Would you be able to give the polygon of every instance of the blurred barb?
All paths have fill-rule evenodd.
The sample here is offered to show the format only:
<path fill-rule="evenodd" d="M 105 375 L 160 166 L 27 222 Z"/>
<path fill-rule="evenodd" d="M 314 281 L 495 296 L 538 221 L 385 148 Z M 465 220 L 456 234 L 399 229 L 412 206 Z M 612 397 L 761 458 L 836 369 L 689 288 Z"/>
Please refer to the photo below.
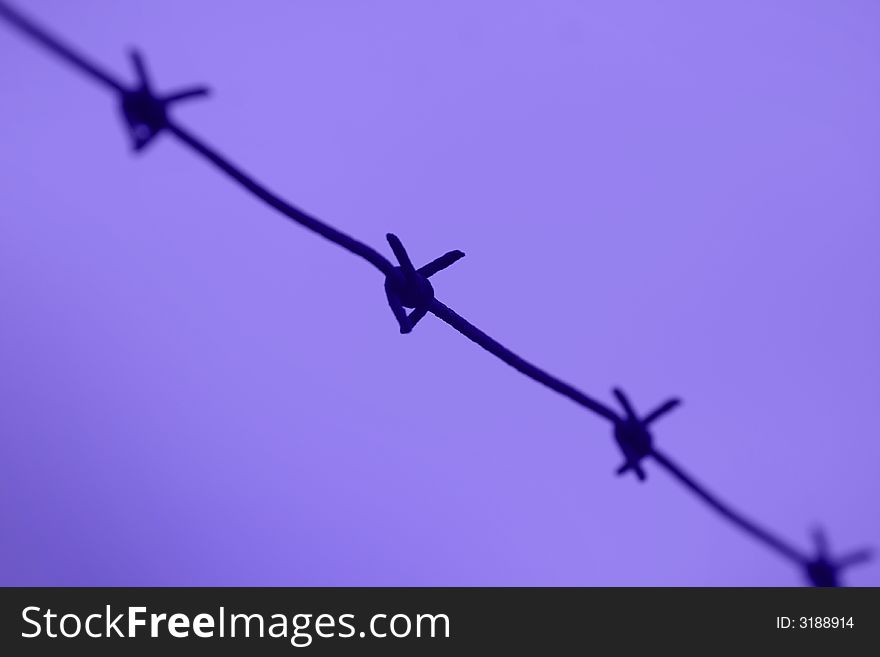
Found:
<path fill-rule="evenodd" d="M 873 553 L 868 549 L 861 549 L 840 557 L 835 558 L 830 555 L 826 536 L 821 528 L 817 528 L 813 533 L 815 551 L 813 556 L 804 563 L 808 581 L 814 586 L 821 587 L 836 587 L 842 585 L 840 577 L 842 571 L 852 566 L 864 563 L 871 559 Z"/>
<path fill-rule="evenodd" d="M 675 398 L 666 401 L 642 419 L 639 418 L 632 404 L 623 391 L 614 387 L 613 392 L 624 411 L 624 415 L 617 417 L 614 423 L 614 437 L 624 456 L 625 460 L 616 473 L 620 475 L 632 470 L 640 481 L 647 479 L 645 473 L 641 466 L 641 461 L 651 455 L 653 439 L 649 429 L 650 424 L 676 407 L 681 403 L 679 399 Z"/>
<path fill-rule="evenodd" d="M 731 508 L 686 472 L 671 459 L 656 448 L 652 448 L 650 455 L 662 467 L 716 511 L 735 525 L 794 563 L 802 564 L 808 560 L 799 551 Z"/>
<path fill-rule="evenodd" d="M 728 521 L 779 554 L 803 568 L 809 581 L 816 586 L 837 586 L 842 569 L 867 561 L 870 557 L 869 550 L 860 550 L 835 559 L 829 556 L 824 533 L 815 533 L 816 553 L 809 557 L 729 507 L 661 452 L 654 448 L 649 425 L 679 405 L 681 400 L 671 398 L 640 419 L 631 402 L 622 390 L 615 388 L 613 393 L 623 410 L 622 415 L 515 354 L 436 299 L 429 279 L 464 256 L 461 251 L 450 251 L 420 268 L 415 268 L 400 240 L 389 232 L 387 238 L 398 264 L 394 265 L 376 250 L 304 212 L 276 195 L 217 151 L 171 120 L 167 110 L 174 103 L 207 95 L 206 87 L 192 87 L 164 95 L 155 95 L 143 57 L 136 51 L 130 53 L 137 77 L 137 85 L 130 89 L 28 19 L 4 1 L 0 0 L 0 17 L 86 75 L 119 94 L 123 113 L 135 150 L 140 151 L 159 133 L 166 130 L 262 201 L 293 221 L 369 262 L 385 276 L 386 297 L 402 333 L 408 333 L 429 312 L 484 349 L 526 376 L 613 423 L 615 439 L 626 460 L 617 470 L 619 475 L 632 470 L 642 482 L 646 477 L 641 463 L 650 456 L 681 483 Z"/>
<path fill-rule="evenodd" d="M 4 1 L 0 0 L 0 16 L 57 55 L 62 59 L 96 81 L 114 90 L 124 93 L 126 89 L 118 80 L 81 56 L 55 36 L 50 34 L 35 24 Z"/>
<path fill-rule="evenodd" d="M 163 96 L 156 95 L 151 86 L 145 62 L 138 51 L 133 50 L 130 54 L 138 80 L 138 85 L 134 89 L 122 91 L 122 112 L 128 126 L 134 150 L 140 151 L 158 134 L 169 127 L 170 123 L 167 111 L 170 105 L 177 102 L 208 95 L 209 91 L 204 87 L 192 87 Z"/>

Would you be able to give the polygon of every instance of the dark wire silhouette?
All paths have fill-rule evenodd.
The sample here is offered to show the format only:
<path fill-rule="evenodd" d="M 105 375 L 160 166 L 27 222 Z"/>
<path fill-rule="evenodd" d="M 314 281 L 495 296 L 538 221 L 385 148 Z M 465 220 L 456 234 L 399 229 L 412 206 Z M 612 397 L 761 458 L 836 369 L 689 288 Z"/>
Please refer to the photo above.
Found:
<path fill-rule="evenodd" d="M 130 54 L 140 86 L 133 89 L 122 91 L 122 112 L 128 126 L 134 150 L 139 151 L 146 147 L 161 131 L 169 126 L 168 109 L 173 103 L 183 100 L 206 96 L 210 92 L 204 87 L 194 87 L 164 96 L 155 95 L 151 85 L 145 63 L 139 52 L 133 49 Z"/>
<path fill-rule="evenodd" d="M 131 55 L 138 81 L 137 86 L 129 88 L 4 2 L 0 0 L 0 16 L 81 72 L 118 94 L 134 151 L 142 151 L 161 131 L 167 131 L 268 205 L 286 217 L 369 262 L 385 276 L 386 297 L 402 333 L 409 333 L 427 313 L 431 313 L 482 348 L 531 379 L 566 397 L 612 424 L 614 438 L 625 459 L 617 471 L 618 476 L 632 470 L 641 482 L 647 478 L 641 462 L 650 458 L 721 516 L 743 531 L 802 569 L 808 581 L 815 586 L 840 586 L 840 572 L 849 567 L 871 559 L 871 550 L 863 549 L 835 559 L 829 555 L 824 532 L 814 531 L 815 555 L 807 556 L 730 507 L 654 446 L 649 426 L 681 403 L 679 399 L 671 398 L 640 419 L 627 395 L 615 387 L 613 393 L 623 410 L 622 415 L 517 355 L 436 299 L 429 278 L 465 256 L 460 250 L 450 251 L 420 268 L 415 268 L 400 240 L 391 233 L 386 237 L 399 265 L 394 265 L 376 250 L 304 212 L 275 194 L 169 117 L 168 108 L 177 102 L 207 95 L 207 87 L 193 87 L 162 96 L 154 92 L 143 58 L 134 50 Z"/>
<path fill-rule="evenodd" d="M 840 586 L 840 572 L 852 566 L 867 562 L 872 558 L 872 552 L 868 549 L 864 549 L 853 551 L 841 557 L 831 557 L 828 550 L 827 540 L 822 529 L 817 528 L 813 535 L 816 552 L 814 556 L 806 560 L 804 564 L 809 579 L 814 586 L 825 587 L 833 587 Z"/>
<path fill-rule="evenodd" d="M 265 203 L 293 221 L 366 260 L 386 276 L 393 272 L 394 266 L 383 256 L 374 249 L 315 218 L 277 196 L 192 134 L 175 123 L 168 121 L 166 127 L 168 131 L 205 158 Z"/>
<path fill-rule="evenodd" d="M 719 499 L 683 470 L 667 456 L 655 448 L 651 448 L 650 455 L 657 463 L 721 515 L 784 557 L 796 563 L 806 564 L 808 560 L 801 552 L 744 517 Z"/>
<path fill-rule="evenodd" d="M 389 233 L 386 237 L 399 265 L 386 276 L 385 287 L 387 299 L 398 323 L 402 334 L 409 333 L 418 322 L 426 315 L 435 299 L 433 287 L 428 279 L 434 274 L 450 266 L 463 257 L 464 253 L 458 250 L 450 251 L 417 270 L 412 263 L 407 252 L 397 236 Z M 407 315 L 405 308 L 414 309 Z"/>

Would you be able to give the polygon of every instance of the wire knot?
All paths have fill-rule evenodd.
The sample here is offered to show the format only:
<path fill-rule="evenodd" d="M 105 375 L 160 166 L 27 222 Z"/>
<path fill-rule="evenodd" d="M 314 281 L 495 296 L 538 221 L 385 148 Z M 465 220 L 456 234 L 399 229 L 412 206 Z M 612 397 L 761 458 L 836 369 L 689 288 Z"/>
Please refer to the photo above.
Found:
<path fill-rule="evenodd" d="M 869 561 L 871 557 L 871 551 L 867 549 L 858 550 L 837 558 L 832 557 L 829 553 L 827 538 L 821 529 L 816 529 L 813 533 L 815 548 L 814 556 L 805 562 L 804 566 L 806 571 L 807 578 L 814 587 L 840 587 L 840 575 L 843 570 L 852 566 Z"/>
<path fill-rule="evenodd" d="M 210 92 L 204 87 L 193 87 L 163 96 L 156 95 L 152 89 L 144 61 L 139 52 L 133 50 L 130 54 L 138 79 L 136 87 L 122 92 L 121 109 L 129 130 L 134 150 L 139 152 L 161 131 L 169 126 L 168 107 L 175 102 L 205 96 Z"/>
<path fill-rule="evenodd" d="M 649 427 L 652 423 L 673 409 L 681 403 L 680 399 L 672 398 L 662 404 L 643 418 L 639 418 L 633 406 L 623 391 L 615 387 L 612 392 L 624 410 L 624 414 L 617 417 L 614 423 L 614 437 L 624 456 L 625 461 L 617 470 L 618 476 L 632 470 L 641 482 L 647 477 L 640 463 L 653 453 L 653 440 Z"/>
<path fill-rule="evenodd" d="M 428 279 L 436 273 L 448 267 L 465 255 L 462 251 L 455 250 L 449 252 L 416 270 L 397 235 L 389 233 L 386 237 L 399 264 L 386 274 L 385 291 L 390 306 L 398 322 L 402 334 L 409 333 L 418 322 L 427 313 L 434 298 L 434 289 Z M 408 314 L 405 309 L 413 309 Z"/>

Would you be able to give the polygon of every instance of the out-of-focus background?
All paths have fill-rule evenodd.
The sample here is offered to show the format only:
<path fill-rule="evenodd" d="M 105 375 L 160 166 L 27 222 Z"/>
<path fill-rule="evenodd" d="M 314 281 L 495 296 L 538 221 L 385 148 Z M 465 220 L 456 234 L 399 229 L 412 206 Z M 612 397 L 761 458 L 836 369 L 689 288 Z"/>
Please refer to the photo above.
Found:
<path fill-rule="evenodd" d="M 871 0 L 587 1 L 172 2 L 21 0 L 16 4 L 115 73 L 133 81 L 126 47 L 141 46 L 159 90 L 207 82 L 216 95 L 176 111 L 175 117 L 301 207 L 387 252 L 385 232 L 398 232 L 418 265 L 456 247 L 468 257 L 434 279 L 438 297 L 495 337 L 549 370 L 609 402 L 612 385 L 623 385 L 643 411 L 676 394 L 686 404 L 655 426 L 658 443 L 735 505 L 806 551 L 812 526 L 824 524 L 837 551 L 880 543 L 877 410 L 880 390 L 880 5 Z M 46 585 L 798 585 L 803 574 L 715 516 L 650 463 L 647 483 L 612 476 L 621 459 L 605 423 L 509 369 L 430 316 L 409 336 L 399 335 L 375 270 L 274 214 L 166 135 L 139 157 L 131 155 L 114 98 L 0 23 L 0 584 Z M 850 585 L 880 585 L 880 563 L 847 572 Z"/>

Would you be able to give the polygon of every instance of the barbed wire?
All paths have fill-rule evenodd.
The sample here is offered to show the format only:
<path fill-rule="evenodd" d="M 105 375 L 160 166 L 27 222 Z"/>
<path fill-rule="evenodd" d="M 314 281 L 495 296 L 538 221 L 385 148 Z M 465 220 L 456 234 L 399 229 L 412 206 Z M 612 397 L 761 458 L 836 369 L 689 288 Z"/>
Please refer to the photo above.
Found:
<path fill-rule="evenodd" d="M 670 399 L 640 418 L 626 394 L 616 387 L 612 391 L 623 412 L 619 414 L 608 406 L 524 359 L 472 324 L 436 298 L 430 278 L 465 256 L 460 250 L 449 251 L 417 270 L 399 238 L 389 233 L 386 237 L 396 261 L 396 265 L 376 250 L 291 204 L 270 190 L 170 117 L 167 110 L 176 103 L 208 95 L 210 90 L 200 86 L 162 95 L 155 92 L 143 57 L 135 49 L 129 53 L 138 80 L 132 87 L 124 84 L 6 2 L 0 0 L 0 17 L 76 69 L 117 95 L 134 150 L 140 152 L 160 133 L 166 132 L 204 158 L 252 194 L 290 220 L 364 259 L 386 277 L 384 284 L 387 300 L 402 334 L 410 333 L 419 321 L 430 313 L 485 350 L 529 378 L 556 392 L 611 423 L 614 438 L 625 459 L 617 471 L 618 476 L 632 471 L 641 482 L 647 479 L 642 462 L 651 459 L 724 519 L 802 570 L 807 581 L 815 586 L 839 586 L 841 571 L 871 559 L 870 549 L 857 550 L 839 557 L 831 557 L 824 532 L 818 528 L 813 531 L 814 550 L 810 553 L 801 551 L 731 507 L 698 481 L 667 455 L 654 446 L 650 425 L 682 403 L 678 398 Z"/>

